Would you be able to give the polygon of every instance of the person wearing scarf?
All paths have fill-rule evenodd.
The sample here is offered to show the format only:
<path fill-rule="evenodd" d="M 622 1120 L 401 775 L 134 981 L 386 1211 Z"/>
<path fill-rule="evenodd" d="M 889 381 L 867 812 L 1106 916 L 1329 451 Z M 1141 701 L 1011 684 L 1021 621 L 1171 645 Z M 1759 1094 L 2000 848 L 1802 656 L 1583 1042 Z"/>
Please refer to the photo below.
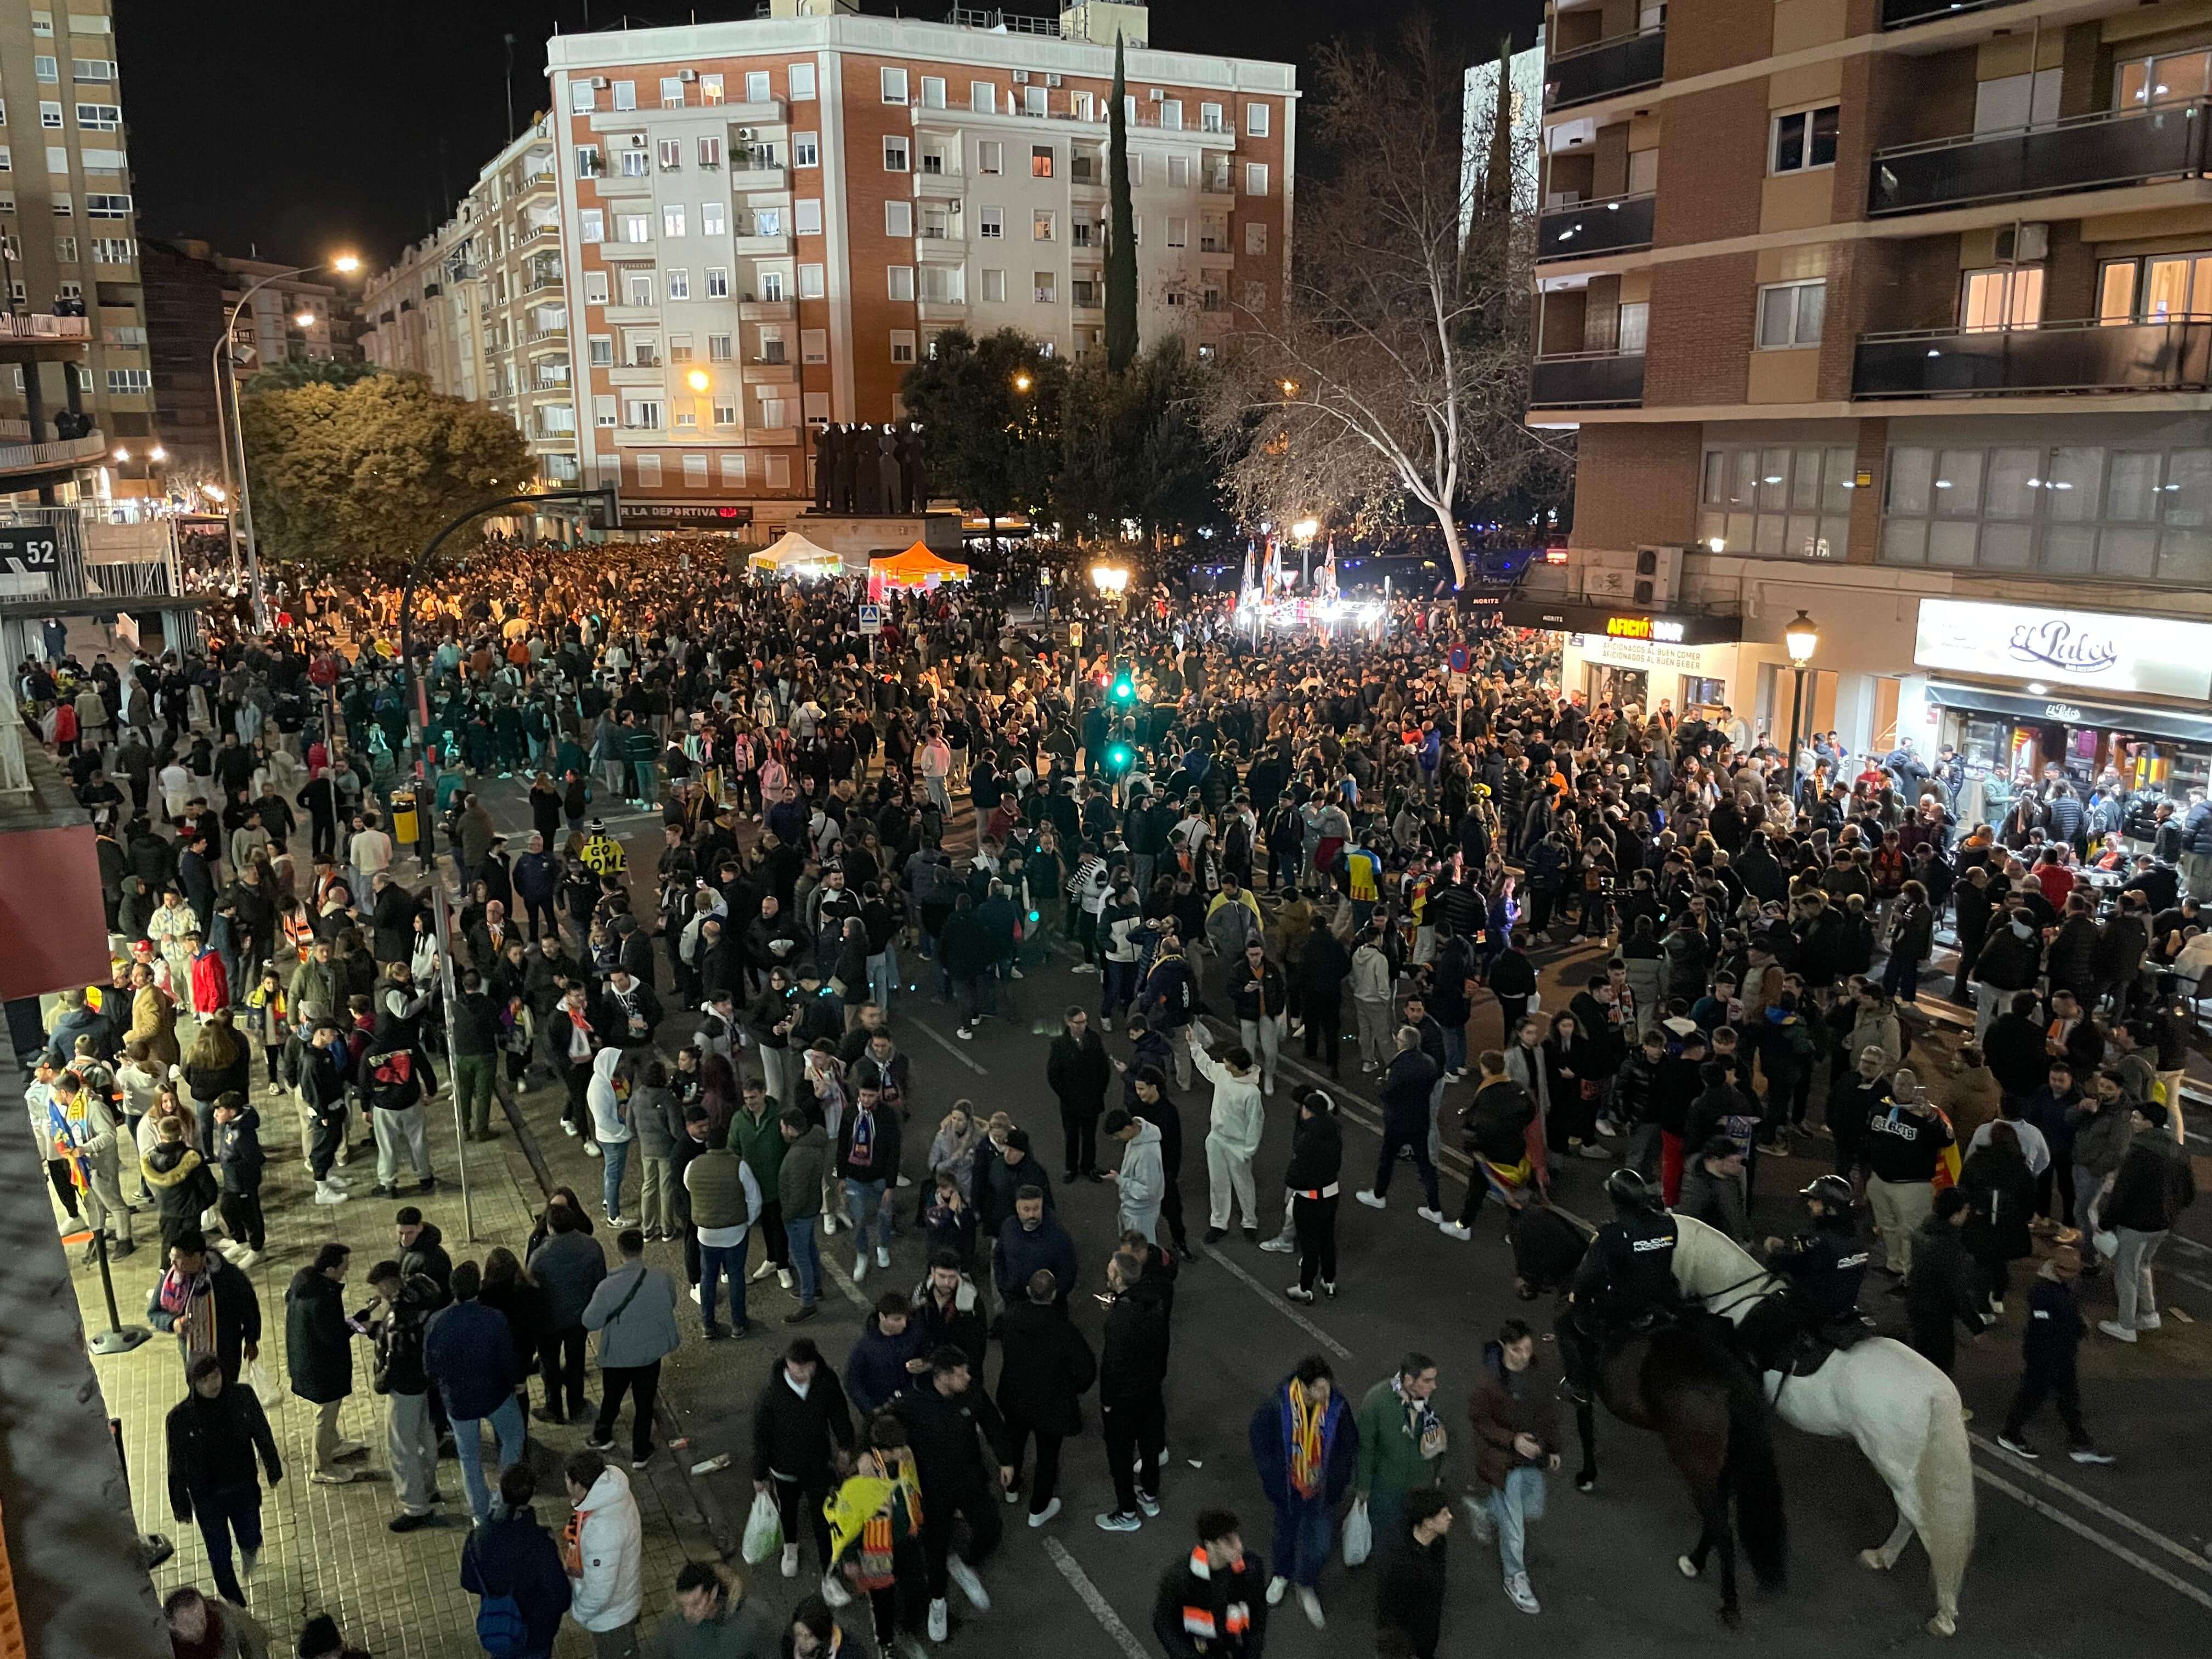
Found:
<path fill-rule="evenodd" d="M 1272 1571 L 1266 1598 L 1272 1606 L 1295 1586 L 1300 1607 L 1316 1629 L 1326 1625 L 1317 1591 L 1319 1575 L 1334 1545 L 1336 1509 L 1358 1468 L 1359 1427 L 1334 1384 L 1329 1364 L 1318 1355 L 1308 1357 L 1253 1415 L 1248 1433 L 1261 1483 L 1274 1509 Z"/>
<path fill-rule="evenodd" d="M 1425 1353 L 1408 1352 L 1395 1374 L 1370 1387 L 1360 1402 L 1356 1422 L 1359 1432 L 1358 1496 L 1367 1503 L 1376 1547 L 1397 1539 L 1403 1527 L 1403 1506 L 1408 1492 L 1434 1484 L 1449 1438 L 1431 1403 L 1437 1384 L 1437 1366 Z"/>

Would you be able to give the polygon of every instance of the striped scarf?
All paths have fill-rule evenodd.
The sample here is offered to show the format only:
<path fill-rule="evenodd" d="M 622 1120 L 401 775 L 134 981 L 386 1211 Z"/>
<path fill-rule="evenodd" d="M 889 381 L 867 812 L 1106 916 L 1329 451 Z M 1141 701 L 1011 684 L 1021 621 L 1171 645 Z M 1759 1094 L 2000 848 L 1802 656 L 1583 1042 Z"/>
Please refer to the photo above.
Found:
<path fill-rule="evenodd" d="M 1304 1386 L 1294 1378 L 1288 1386 L 1286 1436 L 1289 1445 L 1289 1477 L 1295 1492 L 1303 1498 L 1318 1495 L 1324 1474 L 1324 1447 L 1322 1429 L 1328 1403 L 1327 1396 L 1318 1401 L 1310 1401 Z"/>

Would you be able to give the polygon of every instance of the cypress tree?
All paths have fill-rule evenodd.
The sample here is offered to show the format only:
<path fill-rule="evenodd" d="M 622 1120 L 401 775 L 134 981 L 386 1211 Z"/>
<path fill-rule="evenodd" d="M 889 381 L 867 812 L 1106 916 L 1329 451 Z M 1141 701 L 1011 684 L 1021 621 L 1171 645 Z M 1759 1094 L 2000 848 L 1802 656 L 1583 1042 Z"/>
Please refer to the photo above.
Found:
<path fill-rule="evenodd" d="M 1117 374 L 1127 368 L 1138 352 L 1137 298 L 1138 275 L 1132 199 L 1128 166 L 1124 47 L 1118 32 L 1109 114 L 1109 152 L 1110 228 L 1105 271 L 1105 345 L 1109 367 Z"/>

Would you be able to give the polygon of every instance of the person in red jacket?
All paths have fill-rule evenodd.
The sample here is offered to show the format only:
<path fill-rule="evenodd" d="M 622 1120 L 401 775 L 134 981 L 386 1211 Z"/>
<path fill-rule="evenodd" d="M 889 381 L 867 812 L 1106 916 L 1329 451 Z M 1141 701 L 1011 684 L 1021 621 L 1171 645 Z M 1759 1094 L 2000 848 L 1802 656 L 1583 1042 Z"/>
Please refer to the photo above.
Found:
<path fill-rule="evenodd" d="M 197 933 L 188 934 L 185 942 L 191 952 L 191 1003 L 195 1014 L 203 1019 L 231 1004 L 227 969 L 219 953 Z"/>

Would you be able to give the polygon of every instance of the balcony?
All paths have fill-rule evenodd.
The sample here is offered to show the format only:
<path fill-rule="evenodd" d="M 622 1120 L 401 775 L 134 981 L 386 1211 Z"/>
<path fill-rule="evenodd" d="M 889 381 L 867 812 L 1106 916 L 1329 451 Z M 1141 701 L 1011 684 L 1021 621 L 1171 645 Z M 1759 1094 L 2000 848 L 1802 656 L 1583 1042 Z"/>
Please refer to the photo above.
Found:
<path fill-rule="evenodd" d="M 1647 193 L 1575 204 L 1547 210 L 1539 217 L 1538 259 L 1579 258 L 1607 252 L 1649 247 L 1652 244 L 1656 194 Z"/>
<path fill-rule="evenodd" d="M 659 360 L 654 359 L 608 366 L 605 370 L 606 381 L 610 386 L 632 387 L 663 386 L 665 380 L 665 370 Z"/>
<path fill-rule="evenodd" d="M 104 434 L 97 430 L 81 438 L 33 442 L 0 442 L 0 476 L 14 480 L 14 487 L 25 487 L 30 475 L 56 473 L 64 475 L 78 468 L 98 465 L 106 456 L 107 444 Z M 10 427 L 25 427 L 26 422 L 8 422 Z"/>
<path fill-rule="evenodd" d="M 734 125 L 781 125 L 786 121 L 786 106 L 782 100 L 770 99 L 758 101 L 733 101 L 717 106 L 722 119 Z"/>
<path fill-rule="evenodd" d="M 1552 56 L 1546 70 L 1546 109 L 1556 110 L 1657 83 L 1664 77 L 1665 33 L 1663 25 L 1610 38 L 1581 48 Z"/>
<path fill-rule="evenodd" d="M 2061 392 L 2163 392 L 2212 391 L 2212 316 L 2189 315 L 2153 322 L 2106 325 L 2094 320 L 2058 322 L 2014 329 L 1929 331 L 1861 335 L 1855 353 L 1854 395 L 1860 398 L 1984 397 Z"/>
<path fill-rule="evenodd" d="M 738 314 L 741 321 L 750 323 L 770 322 L 790 322 L 794 317 L 794 303 L 789 299 L 781 299 L 761 301 L 748 296 L 738 303 Z"/>
<path fill-rule="evenodd" d="M 519 193 L 526 194 L 543 190 L 549 191 L 553 189 L 556 182 L 555 171 L 550 164 L 547 164 L 524 175 L 520 182 Z"/>
<path fill-rule="evenodd" d="M 566 345 L 568 338 L 568 326 L 564 323 L 532 328 L 527 334 L 527 344 L 532 347 L 550 344 Z"/>
<path fill-rule="evenodd" d="M 2012 0 L 1882 0 L 1882 27 L 1886 29 L 1902 28 L 1943 18 L 1985 9 L 2008 3 Z"/>
<path fill-rule="evenodd" d="M 522 248 L 527 248 L 541 243 L 551 243 L 558 241 L 560 228 L 557 222 L 546 222 L 528 226 L 518 238 L 516 246 Z"/>
<path fill-rule="evenodd" d="M 793 426 L 747 428 L 743 434 L 743 445 L 747 447 L 789 447 L 798 443 L 798 431 Z"/>
<path fill-rule="evenodd" d="M 732 238 L 732 252 L 738 257 L 772 257 L 793 252 L 793 238 L 787 234 L 738 234 Z"/>
<path fill-rule="evenodd" d="M 738 166 L 733 164 L 728 176 L 729 187 L 733 193 L 781 191 L 789 187 L 787 170 L 780 165 Z"/>
<path fill-rule="evenodd" d="M 965 258 L 966 240 L 957 230 L 947 228 L 933 228 L 924 226 L 916 245 L 919 255 L 923 260 L 945 260 L 957 263 Z"/>
<path fill-rule="evenodd" d="M 1531 409 L 1630 407 L 1640 405 L 1644 397 L 1645 358 L 1643 353 L 1583 352 L 1541 356 L 1534 362 L 1529 402 Z"/>
<path fill-rule="evenodd" d="M 968 302 L 962 297 L 923 297 L 917 301 L 918 320 L 923 324 L 955 324 L 965 321 L 968 314 Z"/>
<path fill-rule="evenodd" d="M 560 289 L 563 287 L 564 280 L 562 271 L 556 267 L 530 271 L 527 275 L 522 290 L 526 296 Z"/>
<path fill-rule="evenodd" d="M 1875 216 L 2145 183 L 2154 179 L 2203 176 L 2207 171 L 2207 128 L 2212 125 L 2212 100 L 2200 100 L 2150 108 L 2106 112 L 2033 127 L 1973 134 L 1879 151 L 1873 161 L 1868 212 Z"/>

